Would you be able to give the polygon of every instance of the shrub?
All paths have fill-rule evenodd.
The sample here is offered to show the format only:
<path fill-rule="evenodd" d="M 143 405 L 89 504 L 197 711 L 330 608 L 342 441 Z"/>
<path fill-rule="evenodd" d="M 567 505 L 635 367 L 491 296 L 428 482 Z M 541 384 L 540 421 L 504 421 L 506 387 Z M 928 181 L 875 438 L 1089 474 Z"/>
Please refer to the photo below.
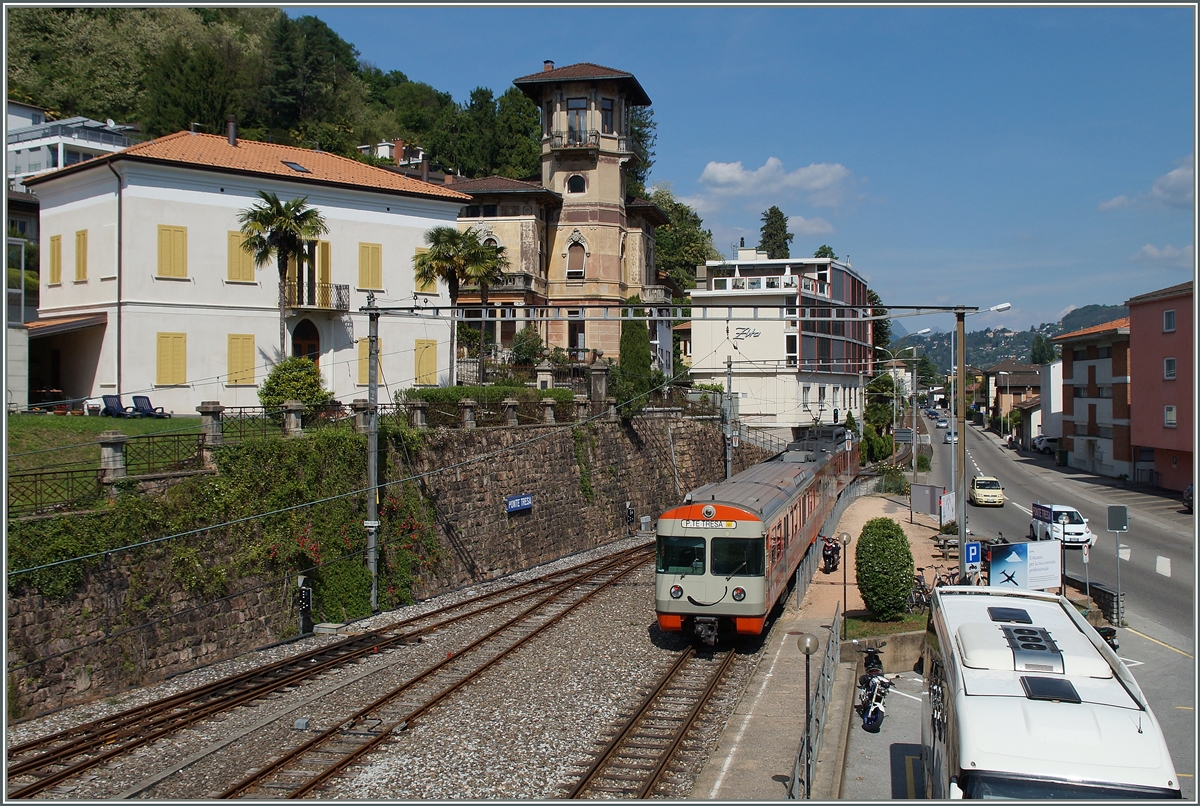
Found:
<path fill-rule="evenodd" d="M 284 401 L 297 400 L 310 406 L 329 404 L 333 399 L 333 393 L 323 387 L 320 373 L 317 367 L 310 359 L 301 357 L 289 357 L 277 364 L 271 371 L 258 393 L 261 404 L 269 411 L 275 411 L 280 409 Z"/>
<path fill-rule="evenodd" d="M 913 585 L 914 563 L 908 540 L 900 525 L 892 519 L 881 517 L 867 521 L 860 534 L 855 561 L 856 581 L 865 605 L 882 621 L 895 620 L 903 616 L 908 595 Z"/>
<path fill-rule="evenodd" d="M 953 535 L 958 535 L 958 527 L 956 521 L 949 521 L 941 526 L 940 530 L 940 534 Z"/>
<path fill-rule="evenodd" d="M 848 411 L 845 418 L 844 424 L 844 428 L 848 431 L 852 432 L 856 437 L 860 436 L 858 425 L 853 413 Z"/>
<path fill-rule="evenodd" d="M 528 325 L 515 333 L 512 342 L 513 360 L 515 364 L 524 365 L 530 365 L 538 363 L 545 345 L 542 339 L 533 326 Z"/>
<path fill-rule="evenodd" d="M 931 461 L 929 456 L 923 453 L 919 453 L 917 457 L 917 468 L 919 472 L 928 472 L 931 468 Z"/>

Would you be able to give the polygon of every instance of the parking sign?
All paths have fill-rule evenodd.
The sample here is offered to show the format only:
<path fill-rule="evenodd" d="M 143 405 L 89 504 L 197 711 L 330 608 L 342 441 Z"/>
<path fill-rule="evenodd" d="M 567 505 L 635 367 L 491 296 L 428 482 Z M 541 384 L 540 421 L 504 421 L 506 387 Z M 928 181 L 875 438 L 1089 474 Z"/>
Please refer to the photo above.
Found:
<path fill-rule="evenodd" d="M 981 542 L 966 542 L 963 547 L 963 556 L 966 574 L 978 574 L 981 570 Z"/>

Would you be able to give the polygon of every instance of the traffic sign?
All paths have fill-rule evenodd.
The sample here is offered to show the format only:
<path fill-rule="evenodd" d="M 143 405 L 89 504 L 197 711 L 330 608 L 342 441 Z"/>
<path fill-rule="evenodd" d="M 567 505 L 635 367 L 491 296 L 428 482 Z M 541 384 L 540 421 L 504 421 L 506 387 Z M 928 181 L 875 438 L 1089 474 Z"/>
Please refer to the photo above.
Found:
<path fill-rule="evenodd" d="M 1114 532 L 1126 532 L 1128 529 L 1128 517 L 1127 506 L 1123 505 L 1111 505 L 1107 506 L 1108 524 L 1107 531 Z"/>
<path fill-rule="evenodd" d="M 1082 560 L 1084 564 L 1089 564 L 1090 546 L 1087 542 L 1082 545 Z"/>
<path fill-rule="evenodd" d="M 981 543 L 973 541 L 967 542 L 963 545 L 963 555 L 965 570 L 966 574 L 979 574 L 981 571 Z"/>
<path fill-rule="evenodd" d="M 898 428 L 894 430 L 894 439 L 897 444 L 911 444 L 913 441 L 913 432 L 911 428 Z"/>

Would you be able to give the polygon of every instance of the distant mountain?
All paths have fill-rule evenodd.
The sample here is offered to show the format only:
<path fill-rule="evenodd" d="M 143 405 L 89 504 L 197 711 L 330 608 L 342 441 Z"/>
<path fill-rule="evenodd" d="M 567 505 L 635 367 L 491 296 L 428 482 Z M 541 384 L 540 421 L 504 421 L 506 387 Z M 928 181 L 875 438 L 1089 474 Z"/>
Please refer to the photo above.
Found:
<path fill-rule="evenodd" d="M 1060 324 L 1061 328 L 1057 333 L 1068 333 L 1119 319 L 1128 316 L 1128 309 L 1122 305 L 1098 305 L 1094 304 L 1075 309 L 1063 317 Z"/>

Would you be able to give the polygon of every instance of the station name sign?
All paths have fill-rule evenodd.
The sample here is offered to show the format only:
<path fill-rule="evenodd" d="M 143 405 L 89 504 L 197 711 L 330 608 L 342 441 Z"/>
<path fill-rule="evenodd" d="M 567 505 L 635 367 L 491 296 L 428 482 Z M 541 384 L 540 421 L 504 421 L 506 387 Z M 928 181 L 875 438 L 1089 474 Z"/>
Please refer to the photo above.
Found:
<path fill-rule="evenodd" d="M 737 521 L 707 520 L 693 520 L 683 519 L 681 525 L 685 528 L 714 529 L 734 529 L 737 525 Z"/>
<path fill-rule="evenodd" d="M 506 497 L 506 513 L 510 513 L 532 509 L 532 494 L 518 494 Z"/>

